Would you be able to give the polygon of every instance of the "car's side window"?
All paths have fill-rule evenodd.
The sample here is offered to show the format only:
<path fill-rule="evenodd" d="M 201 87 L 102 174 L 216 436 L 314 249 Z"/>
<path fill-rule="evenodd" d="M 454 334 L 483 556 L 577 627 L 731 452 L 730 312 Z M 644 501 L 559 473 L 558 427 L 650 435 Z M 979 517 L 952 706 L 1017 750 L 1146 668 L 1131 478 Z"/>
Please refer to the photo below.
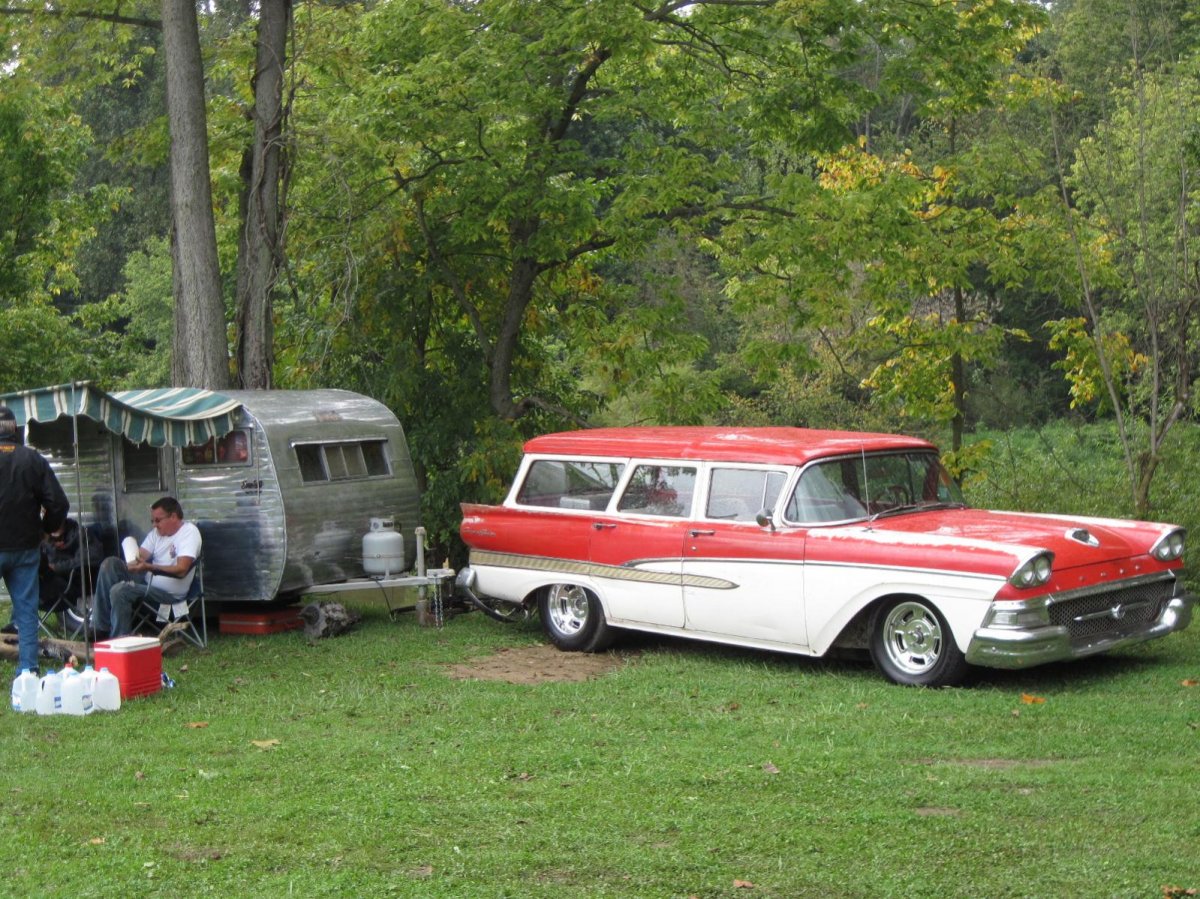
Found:
<path fill-rule="evenodd" d="M 532 463 L 517 495 L 516 502 L 520 505 L 601 511 L 606 508 L 624 469 L 622 463 L 575 460 L 539 460 Z"/>
<path fill-rule="evenodd" d="M 765 508 L 773 509 L 785 480 L 784 472 L 756 469 L 714 468 L 711 475 L 705 517 L 709 518 L 750 522 L 754 521 L 758 512 Z"/>
<path fill-rule="evenodd" d="M 696 478 L 696 467 L 642 464 L 635 468 L 617 506 L 618 511 L 669 517 L 686 517 L 690 511 Z"/>
<path fill-rule="evenodd" d="M 860 498 L 858 472 L 853 459 L 844 459 L 811 466 L 803 473 L 785 509 L 785 520 L 803 523 L 816 523 L 847 520 L 867 516 L 867 510 Z"/>

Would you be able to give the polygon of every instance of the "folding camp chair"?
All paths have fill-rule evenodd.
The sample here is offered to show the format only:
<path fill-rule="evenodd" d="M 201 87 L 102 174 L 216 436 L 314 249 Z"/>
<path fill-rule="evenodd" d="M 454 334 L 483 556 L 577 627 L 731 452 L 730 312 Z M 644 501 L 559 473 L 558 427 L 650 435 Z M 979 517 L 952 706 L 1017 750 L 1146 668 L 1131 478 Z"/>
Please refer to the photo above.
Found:
<path fill-rule="evenodd" d="M 78 539 L 82 544 L 75 556 L 83 562 L 81 566 L 70 570 L 63 584 L 61 574 L 52 573 L 48 560 L 43 555 L 39 571 L 39 628 L 49 637 L 63 636 L 72 639 L 79 639 L 85 630 L 85 621 L 89 617 L 96 576 L 103 557 L 98 553 L 102 543 L 97 524 L 80 527 Z M 48 586 L 58 590 L 58 595 L 53 597 L 48 606 L 42 606 L 43 591 Z M 51 618 L 56 615 L 60 618 L 57 629 L 53 628 Z"/>
<path fill-rule="evenodd" d="M 64 589 L 48 608 L 39 608 L 39 628 L 49 637 L 61 636 L 76 640 L 81 637 L 89 613 L 96 572 L 79 568 L 71 569 Z M 57 614 L 59 620 L 57 630 L 53 626 L 51 619 Z"/>
<path fill-rule="evenodd" d="M 207 624 L 203 582 L 203 562 L 199 557 L 194 564 L 195 573 L 187 595 L 173 602 L 163 603 L 143 601 L 135 612 L 134 630 L 140 630 L 143 626 L 159 632 L 170 622 L 179 621 L 187 626 L 178 633 L 197 647 L 205 648 L 207 644 Z"/>

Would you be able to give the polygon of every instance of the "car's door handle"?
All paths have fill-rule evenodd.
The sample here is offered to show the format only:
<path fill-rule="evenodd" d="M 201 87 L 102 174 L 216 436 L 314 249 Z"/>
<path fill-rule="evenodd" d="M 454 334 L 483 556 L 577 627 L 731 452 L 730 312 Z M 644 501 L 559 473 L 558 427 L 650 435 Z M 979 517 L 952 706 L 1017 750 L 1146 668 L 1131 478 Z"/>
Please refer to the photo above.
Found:
<path fill-rule="evenodd" d="M 700 536 L 711 536 L 715 534 L 715 530 L 709 530 L 691 529 L 689 532 L 690 536 L 694 538 Z"/>
<path fill-rule="evenodd" d="M 593 529 L 598 530 L 613 529 L 617 526 L 615 523 L 599 522 L 594 522 L 592 525 Z"/>

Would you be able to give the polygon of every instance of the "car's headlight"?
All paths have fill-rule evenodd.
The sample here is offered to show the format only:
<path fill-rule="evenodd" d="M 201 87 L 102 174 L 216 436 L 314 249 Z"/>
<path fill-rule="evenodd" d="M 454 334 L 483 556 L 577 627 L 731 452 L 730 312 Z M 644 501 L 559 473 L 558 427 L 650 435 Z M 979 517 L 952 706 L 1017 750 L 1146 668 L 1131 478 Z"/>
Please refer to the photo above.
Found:
<path fill-rule="evenodd" d="M 1156 542 L 1151 550 L 1152 555 L 1161 561 L 1172 561 L 1182 558 L 1185 546 L 1186 531 L 1179 527 L 1165 535 Z"/>
<path fill-rule="evenodd" d="M 1028 560 L 1015 570 L 1008 580 L 1014 586 L 1020 588 L 1029 588 L 1044 585 L 1049 581 L 1052 573 L 1053 554 L 1049 552 L 1042 552 Z"/>

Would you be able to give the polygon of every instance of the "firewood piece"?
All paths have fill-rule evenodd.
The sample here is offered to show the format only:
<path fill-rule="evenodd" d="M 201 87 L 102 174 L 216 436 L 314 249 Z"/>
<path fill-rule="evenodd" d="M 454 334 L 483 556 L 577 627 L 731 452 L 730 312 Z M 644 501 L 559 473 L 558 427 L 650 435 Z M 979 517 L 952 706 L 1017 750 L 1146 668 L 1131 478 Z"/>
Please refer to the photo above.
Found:
<path fill-rule="evenodd" d="M 90 661 L 91 657 L 88 645 L 82 642 L 71 641 L 52 638 L 43 638 L 38 641 L 38 658 L 61 665 L 74 656 L 80 660 Z M 0 658 L 15 662 L 19 660 L 19 648 L 17 634 L 4 634 L 0 640 Z"/>
<path fill-rule="evenodd" d="M 93 661 L 92 644 L 55 638 L 46 637 L 39 640 L 38 658 L 60 666 L 69 660 L 73 656 L 85 663 Z M 186 622 L 171 622 L 163 628 L 157 636 L 163 647 L 164 655 L 182 643 L 183 639 L 179 632 L 187 628 Z M 18 636 L 14 634 L 2 634 L 0 638 L 0 659 L 17 662 L 19 658 Z"/>
<path fill-rule="evenodd" d="M 341 635 L 355 626 L 361 619 L 361 615 L 347 609 L 340 603 L 330 601 L 311 602 L 300 610 L 299 614 L 305 624 L 304 630 L 307 638 L 311 642 L 321 638 Z"/>

